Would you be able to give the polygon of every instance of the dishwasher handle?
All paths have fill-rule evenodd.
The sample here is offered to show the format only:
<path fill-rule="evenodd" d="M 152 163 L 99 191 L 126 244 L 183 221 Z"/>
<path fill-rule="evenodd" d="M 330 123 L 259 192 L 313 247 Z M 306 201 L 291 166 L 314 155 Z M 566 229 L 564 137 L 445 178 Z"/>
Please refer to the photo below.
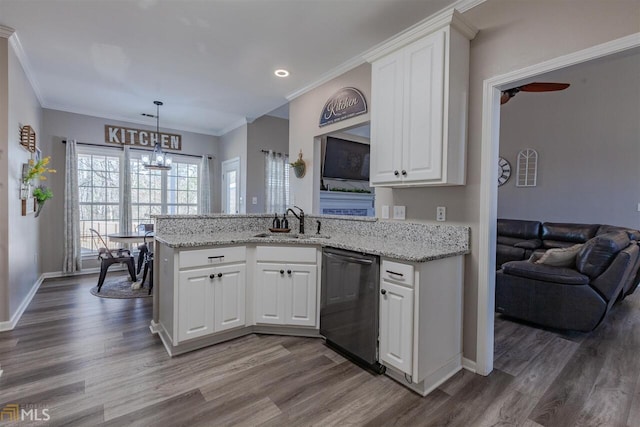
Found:
<path fill-rule="evenodd" d="M 348 256 L 335 254 L 327 252 L 323 253 L 328 257 L 332 258 L 337 259 L 345 260 L 349 262 L 365 265 L 372 265 L 374 262 L 374 260 L 368 259 L 362 259 Z"/>

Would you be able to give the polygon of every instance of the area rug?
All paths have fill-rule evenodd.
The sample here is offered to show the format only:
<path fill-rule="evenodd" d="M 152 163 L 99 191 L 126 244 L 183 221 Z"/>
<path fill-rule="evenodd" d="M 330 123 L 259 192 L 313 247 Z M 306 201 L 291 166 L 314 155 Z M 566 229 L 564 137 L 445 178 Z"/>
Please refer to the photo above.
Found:
<path fill-rule="evenodd" d="M 132 284 L 135 282 L 131 282 L 129 275 L 125 276 L 118 276 L 110 278 L 107 276 L 99 294 L 97 291 L 97 285 L 91 288 L 90 292 L 95 296 L 103 298 L 125 299 L 134 298 L 147 298 L 153 296 L 148 294 L 149 292 L 148 285 L 148 281 L 145 282 L 145 287 L 135 290 L 132 289 Z M 141 276 L 138 281 L 141 279 Z"/>

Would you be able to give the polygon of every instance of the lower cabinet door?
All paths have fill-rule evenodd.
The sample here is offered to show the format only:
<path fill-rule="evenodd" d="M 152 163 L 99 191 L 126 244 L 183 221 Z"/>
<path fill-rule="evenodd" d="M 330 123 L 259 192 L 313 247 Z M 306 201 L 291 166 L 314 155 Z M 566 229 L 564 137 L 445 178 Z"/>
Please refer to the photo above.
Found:
<path fill-rule="evenodd" d="M 394 367 L 407 374 L 412 376 L 413 332 L 413 317 L 414 295 L 413 289 L 397 285 L 384 280 L 381 283 L 380 308 L 380 358 L 383 364 Z"/>
<path fill-rule="evenodd" d="M 285 266 L 281 264 L 257 263 L 255 273 L 255 322 L 261 324 L 285 324 L 285 308 L 282 296 L 284 290 L 286 277 Z"/>
<path fill-rule="evenodd" d="M 316 326 L 317 283 L 316 276 L 317 278 L 316 265 L 295 265 L 291 264 L 286 266 L 286 272 L 287 284 L 283 295 L 286 300 L 286 315 L 285 324 L 300 326 Z"/>
<path fill-rule="evenodd" d="M 218 332 L 245 325 L 245 310 L 246 266 L 243 264 L 216 268 L 213 281 L 214 289 L 214 301 L 215 305 L 214 318 L 214 331 Z"/>
<path fill-rule="evenodd" d="M 178 340 L 179 342 L 204 336 L 214 332 L 214 324 L 213 317 L 214 311 L 213 280 L 210 276 L 215 272 L 212 268 L 194 270 L 179 272 L 178 304 L 179 308 L 178 313 Z"/>

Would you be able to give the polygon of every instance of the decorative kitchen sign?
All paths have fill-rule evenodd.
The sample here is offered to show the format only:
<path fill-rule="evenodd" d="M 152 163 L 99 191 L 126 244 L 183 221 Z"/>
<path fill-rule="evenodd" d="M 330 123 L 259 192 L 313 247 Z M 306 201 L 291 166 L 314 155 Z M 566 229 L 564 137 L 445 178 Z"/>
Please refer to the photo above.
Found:
<path fill-rule="evenodd" d="M 113 144 L 138 146 L 147 147 L 154 147 L 158 139 L 157 133 L 153 131 L 139 129 L 135 129 L 110 125 L 105 125 L 105 142 Z M 177 134 L 172 134 L 160 132 L 160 144 L 163 149 L 181 151 L 182 145 L 181 135 Z"/>
<path fill-rule="evenodd" d="M 367 113 L 367 103 L 362 93 L 357 89 L 350 87 L 346 87 L 335 93 L 326 103 L 324 107 L 320 118 L 319 125 L 321 127 L 347 119 Z"/>

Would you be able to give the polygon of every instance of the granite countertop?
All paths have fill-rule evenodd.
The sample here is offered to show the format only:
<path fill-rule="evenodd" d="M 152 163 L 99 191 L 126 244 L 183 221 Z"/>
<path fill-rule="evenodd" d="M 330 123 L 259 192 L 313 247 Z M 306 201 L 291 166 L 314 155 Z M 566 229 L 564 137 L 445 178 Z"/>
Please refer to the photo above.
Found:
<path fill-rule="evenodd" d="M 454 256 L 468 254 L 469 250 L 467 246 L 453 244 L 443 241 L 438 243 L 403 240 L 380 239 L 375 237 L 344 233 L 330 236 L 309 234 L 299 235 L 295 233 L 280 234 L 267 232 L 246 231 L 240 232 L 216 233 L 212 235 L 184 234 L 159 234 L 154 237 L 157 241 L 173 248 L 195 248 L 205 246 L 244 244 L 268 244 L 307 245 L 344 249 L 412 262 L 424 262 Z M 255 237 L 259 234 L 265 234 L 267 237 Z"/>

